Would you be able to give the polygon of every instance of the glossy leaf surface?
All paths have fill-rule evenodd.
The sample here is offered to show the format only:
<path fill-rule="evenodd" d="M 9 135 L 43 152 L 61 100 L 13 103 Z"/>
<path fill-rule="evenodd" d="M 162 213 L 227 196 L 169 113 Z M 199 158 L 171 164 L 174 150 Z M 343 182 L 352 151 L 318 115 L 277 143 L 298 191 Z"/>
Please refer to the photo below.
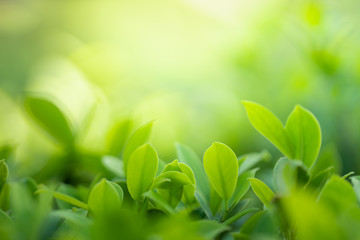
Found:
<path fill-rule="evenodd" d="M 154 148 L 149 144 L 145 144 L 134 151 L 134 152 L 129 160 L 128 166 L 127 183 L 128 189 L 133 199 L 137 200 L 141 199 L 143 193 L 147 192 L 150 188 L 156 174 L 158 167 L 158 157 L 156 152 Z"/>
<path fill-rule="evenodd" d="M 153 125 L 153 121 L 152 121 L 145 124 L 137 129 L 131 134 L 124 147 L 122 158 L 123 162 L 125 175 L 127 175 L 127 170 L 128 162 L 131 156 L 135 150 L 144 144 L 147 143 L 150 137 L 151 132 Z"/>
<path fill-rule="evenodd" d="M 250 183 L 252 188 L 254 192 L 261 201 L 266 207 L 269 207 L 271 202 L 273 199 L 275 195 L 273 192 L 265 183 L 258 179 L 254 178 L 250 178 Z"/>
<path fill-rule="evenodd" d="M 205 153 L 203 162 L 205 171 L 209 179 L 211 184 L 214 189 L 223 199 L 228 200 L 232 195 L 235 190 L 238 174 L 238 162 L 237 158 L 235 154 L 229 147 L 224 144 L 220 143 L 214 143 L 211 147 L 207 149 Z"/>
<path fill-rule="evenodd" d="M 311 167 L 314 163 L 318 155 L 320 149 L 321 141 L 321 133 L 320 126 L 316 118 L 311 112 L 299 105 L 297 105 L 292 112 L 289 117 L 286 124 L 286 129 L 293 143 L 294 150 L 294 154 L 292 158 L 300 160 L 304 162 L 307 167 Z"/>

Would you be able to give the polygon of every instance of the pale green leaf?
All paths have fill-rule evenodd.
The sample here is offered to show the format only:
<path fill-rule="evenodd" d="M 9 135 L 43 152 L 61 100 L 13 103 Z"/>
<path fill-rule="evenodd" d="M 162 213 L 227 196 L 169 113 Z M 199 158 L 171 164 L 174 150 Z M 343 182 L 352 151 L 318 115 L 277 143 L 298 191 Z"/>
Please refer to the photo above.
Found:
<path fill-rule="evenodd" d="M 238 158 L 239 160 L 239 175 L 240 175 L 249 170 L 259 163 L 263 161 L 269 161 L 269 160 L 271 157 L 268 151 L 265 150 L 259 153 L 249 153 Z"/>
<path fill-rule="evenodd" d="M 172 171 L 181 171 L 180 166 L 178 160 L 175 160 L 170 163 L 166 164 L 163 170 L 163 172 Z"/>
<path fill-rule="evenodd" d="M 156 174 L 158 167 L 158 156 L 154 148 L 150 144 L 146 144 L 136 149 L 129 160 L 128 165 L 127 183 L 128 189 L 132 198 L 136 200 L 140 200 L 143 194 L 149 190 L 152 183 Z"/>
<path fill-rule="evenodd" d="M 220 143 L 214 143 L 211 147 L 207 149 L 205 153 L 203 162 L 205 171 L 209 179 L 212 186 L 217 193 L 226 201 L 231 197 L 235 189 L 238 175 L 238 162 L 237 158 L 235 154 L 229 147 L 224 144 Z"/>
<path fill-rule="evenodd" d="M 148 142 L 151 132 L 153 125 L 153 121 L 150 121 L 137 129 L 131 134 L 124 147 L 122 158 L 123 162 L 125 175 L 127 175 L 127 169 L 129 160 L 134 151 L 141 146 Z"/>
<path fill-rule="evenodd" d="M 286 124 L 286 130 L 294 145 L 292 145 L 294 149 L 292 158 L 300 160 L 304 162 L 307 167 L 311 167 L 314 163 L 318 155 L 320 149 L 321 141 L 321 133 L 320 126 L 317 120 L 313 114 L 309 111 L 301 106 L 297 105 L 292 112 L 289 117 Z"/>
<path fill-rule="evenodd" d="M 144 192 L 144 197 L 146 197 L 150 199 L 155 202 L 158 206 L 160 208 L 167 213 L 172 215 L 175 214 L 175 211 L 167 201 L 161 196 L 156 192 L 153 190 L 151 190 L 145 193 Z"/>
<path fill-rule="evenodd" d="M 249 178 L 254 178 L 255 174 L 256 173 L 258 169 L 254 169 L 245 172 L 242 174 L 238 176 L 238 178 L 236 186 L 235 191 L 229 202 L 229 205 L 232 206 L 238 203 L 245 194 L 246 194 L 250 187 L 250 183 Z"/>
<path fill-rule="evenodd" d="M 212 187 L 211 190 L 209 206 L 213 215 L 216 215 L 218 212 L 220 208 L 223 201 L 223 200 Z"/>
<path fill-rule="evenodd" d="M 196 180 L 194 174 L 194 173 L 191 168 L 187 165 L 183 163 L 179 163 L 180 168 L 183 173 L 191 180 L 192 184 L 184 185 L 183 188 L 183 194 L 182 201 L 186 204 L 190 204 L 195 201 L 195 196 L 194 196 L 196 188 L 195 189 L 196 184 Z"/>
<path fill-rule="evenodd" d="M 119 211 L 121 207 L 123 195 L 120 192 L 118 188 L 114 187 L 113 183 L 104 179 L 94 186 L 94 187 L 91 191 L 89 197 L 88 204 L 90 211 L 97 215 L 104 215 L 114 212 Z"/>
<path fill-rule="evenodd" d="M 201 160 L 191 148 L 182 144 L 177 143 L 176 146 L 177 154 L 179 161 L 186 164 L 191 168 L 194 173 L 196 185 L 196 189 L 201 192 L 203 197 L 204 197 L 205 201 L 208 201 L 210 197 L 210 186 L 205 172 Z"/>
<path fill-rule="evenodd" d="M 324 239 L 329 240 L 350 239 L 354 239 L 345 235 L 338 220 L 332 211 L 331 207 L 325 205 L 316 201 L 313 197 L 305 192 L 295 192 L 295 193 L 286 198 L 282 199 L 282 207 L 291 225 L 296 223 L 297 233 L 296 239 L 303 240 L 315 240 Z M 340 191 L 337 197 L 342 198 Z"/>
<path fill-rule="evenodd" d="M 87 199 L 89 190 L 87 188 L 84 196 L 80 196 L 79 189 L 78 189 L 73 186 L 66 184 L 60 184 L 57 189 L 56 191 L 63 194 L 70 196 L 81 201 L 83 201 L 79 199 L 82 197 L 85 197 L 81 199 Z M 64 201 L 60 200 L 56 198 L 56 202 L 59 209 L 72 209 L 74 205 L 68 203 Z"/>
<path fill-rule="evenodd" d="M 269 207 L 271 202 L 273 199 L 275 195 L 273 192 L 265 183 L 258 179 L 254 178 L 249 178 L 251 186 L 254 192 L 261 201 L 266 207 Z"/>
<path fill-rule="evenodd" d="M 165 200 L 169 203 L 171 207 L 175 209 L 178 204 L 180 203 L 183 193 L 183 187 L 171 187 L 173 188 L 157 189 L 158 194 Z"/>
<path fill-rule="evenodd" d="M 333 175 L 327 182 L 323 188 L 320 194 L 319 199 L 320 204 L 326 204 L 330 209 L 338 214 L 340 214 L 346 210 L 352 207 L 357 206 L 357 200 L 355 192 L 353 188 L 349 182 L 337 175 Z"/>
<path fill-rule="evenodd" d="M 291 193 L 291 192 L 296 186 L 296 173 L 292 167 L 289 159 L 285 157 L 279 159 L 275 166 L 273 170 L 273 174 L 274 182 L 276 189 L 279 193 L 286 194 Z"/>
<path fill-rule="evenodd" d="M 175 188 L 183 186 L 188 184 L 192 185 L 193 184 L 192 182 L 187 175 L 181 172 L 175 171 L 166 171 L 168 172 L 164 172 L 155 178 L 153 184 L 154 188 L 159 188 L 163 189 L 170 188 Z M 163 179 L 167 179 L 171 181 L 163 181 Z"/>
<path fill-rule="evenodd" d="M 124 120 L 117 122 L 111 129 L 108 134 L 107 139 L 108 149 L 109 153 L 116 156 L 120 156 L 124 148 L 124 146 L 131 132 L 133 121 L 130 119 L 124 119 Z"/>
<path fill-rule="evenodd" d="M 74 206 L 79 207 L 84 209 L 88 209 L 88 205 L 85 203 L 75 198 L 65 194 L 58 192 L 54 192 L 52 193 L 54 197 L 60 200 L 70 204 Z"/>
<path fill-rule="evenodd" d="M 172 193 L 173 195 L 177 194 L 181 192 L 183 197 L 181 197 L 182 201 L 186 204 L 190 204 L 194 202 L 195 198 L 194 196 L 195 192 L 195 179 L 194 174 L 191 168 L 187 165 L 183 163 L 179 163 L 177 159 L 172 162 L 167 164 L 166 165 L 163 170 L 163 173 L 171 171 L 178 171 L 182 174 L 178 174 L 181 179 L 175 180 L 174 178 L 172 181 L 171 177 L 167 177 L 166 175 L 161 175 L 156 178 L 154 182 L 154 187 L 163 188 L 168 188 L 167 194 L 164 190 L 160 188 L 158 192 L 166 199 L 175 198 L 174 202 L 173 207 L 175 206 L 175 202 L 178 200 L 178 196 L 168 197 L 167 195 Z M 184 179 L 183 173 L 188 177 Z M 181 189 L 177 189 L 177 186 L 181 186 Z M 180 183 L 182 178 L 183 183 Z M 179 181 L 177 183 L 173 181 Z"/>
<path fill-rule="evenodd" d="M 73 197 L 63 193 L 51 190 L 44 185 L 40 185 L 38 190 L 34 193 L 36 194 L 47 193 L 51 193 L 53 197 L 67 203 L 76 207 L 82 208 L 87 210 L 88 209 L 88 205 L 85 203 Z"/>
<path fill-rule="evenodd" d="M 259 104 L 253 102 L 243 101 L 243 103 L 246 109 L 248 117 L 250 121 L 257 131 L 261 133 L 265 137 L 281 151 L 286 157 L 292 158 L 293 154 L 293 148 L 291 140 L 288 135 L 282 123 L 273 113 L 263 106 Z"/>
<path fill-rule="evenodd" d="M 179 165 L 181 172 L 183 172 L 190 180 L 193 184 L 196 184 L 196 181 L 194 173 L 192 170 L 187 164 L 183 163 L 179 163 Z"/>
<path fill-rule="evenodd" d="M 121 203 L 123 202 L 124 194 L 123 190 L 122 189 L 117 183 L 109 181 L 110 185 L 111 183 L 112 185 L 115 189 L 117 192 Z"/>

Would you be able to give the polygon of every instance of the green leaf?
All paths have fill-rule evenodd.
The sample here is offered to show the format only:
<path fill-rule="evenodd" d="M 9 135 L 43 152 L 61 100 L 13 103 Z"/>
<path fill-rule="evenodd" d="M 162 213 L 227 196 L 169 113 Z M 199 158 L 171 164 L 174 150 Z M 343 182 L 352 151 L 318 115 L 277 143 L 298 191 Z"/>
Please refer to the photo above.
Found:
<path fill-rule="evenodd" d="M 164 169 L 166 165 L 166 164 L 163 160 L 159 159 L 158 167 L 157 171 L 156 176 L 160 175 Z"/>
<path fill-rule="evenodd" d="M 259 211 L 259 209 L 254 207 L 250 207 L 252 208 L 248 208 L 241 211 L 237 213 L 233 216 L 224 221 L 224 224 L 229 225 L 233 223 L 239 219 L 240 218 L 249 213 Z"/>
<path fill-rule="evenodd" d="M 239 160 L 239 175 L 240 175 L 252 168 L 256 165 L 262 161 L 269 161 L 269 160 L 271 157 L 268 151 L 265 150 L 259 153 L 249 153 L 245 155 L 238 158 Z"/>
<path fill-rule="evenodd" d="M 141 199 L 143 193 L 147 192 L 150 188 L 156 174 L 158 166 L 158 157 L 156 151 L 150 144 L 146 144 L 136 149 L 129 160 L 128 166 L 127 183 L 128 188 L 129 192 L 133 199 L 137 200 Z"/>
<path fill-rule="evenodd" d="M 156 203 L 162 210 L 171 215 L 175 214 L 175 211 L 167 201 L 161 196 L 156 192 L 153 190 L 147 191 L 149 192 L 144 193 L 144 196 L 150 199 Z"/>
<path fill-rule="evenodd" d="M 118 194 L 121 204 L 123 202 L 124 194 L 124 193 L 121 187 L 116 183 L 109 181 L 109 182 L 115 189 Z"/>
<path fill-rule="evenodd" d="M 354 173 L 353 171 L 351 172 L 350 172 L 346 174 L 341 177 L 342 179 L 346 179 L 355 174 Z"/>
<path fill-rule="evenodd" d="M 195 189 L 196 184 L 196 180 L 194 174 L 194 173 L 191 168 L 187 165 L 183 163 L 179 163 L 180 168 L 183 173 L 189 178 L 192 184 L 184 185 L 183 188 L 183 193 L 182 200 L 184 203 L 189 205 L 190 204 L 195 201 L 195 196 L 194 196 L 196 188 Z"/>
<path fill-rule="evenodd" d="M 254 178 L 249 178 L 251 186 L 254 192 L 261 201 L 266 207 L 269 207 L 271 202 L 275 195 L 273 192 L 265 183 L 258 179 Z"/>
<path fill-rule="evenodd" d="M 257 226 L 259 223 L 259 222 L 266 212 L 264 211 L 259 211 L 253 215 L 245 222 L 241 228 L 239 233 L 235 236 L 235 239 L 250 239 L 249 235 L 251 235 L 257 227 Z"/>
<path fill-rule="evenodd" d="M 188 184 L 192 185 L 193 184 L 192 182 L 187 175 L 181 172 L 175 171 L 166 171 L 168 172 L 164 172 L 158 176 L 154 179 L 153 184 L 154 188 L 166 189 L 171 188 L 175 188 L 183 186 Z M 167 179 L 171 181 L 165 181 L 162 179 Z"/>
<path fill-rule="evenodd" d="M 229 205 L 232 206 L 238 203 L 245 194 L 246 194 L 250 187 L 250 183 L 249 178 L 254 178 L 255 174 L 256 173 L 258 169 L 252 169 L 254 170 L 250 170 L 238 176 L 237 184 L 236 185 L 235 191 L 229 202 Z"/>
<path fill-rule="evenodd" d="M 217 193 L 213 188 L 211 188 L 211 192 L 209 206 L 213 215 L 216 215 L 220 209 L 221 205 L 223 201 L 223 200 Z"/>
<path fill-rule="evenodd" d="M 116 123 L 111 129 L 108 134 L 107 138 L 108 146 L 108 150 L 111 155 L 120 156 L 124 148 L 124 146 L 131 132 L 133 121 L 130 119 L 126 119 Z"/>
<path fill-rule="evenodd" d="M 275 146 L 287 157 L 292 158 L 293 154 L 293 148 L 291 140 L 288 135 L 282 123 L 273 113 L 263 106 L 253 102 L 243 101 L 243 103 L 246 109 L 248 117 L 250 121 L 257 131 L 265 137 Z"/>
<path fill-rule="evenodd" d="M 77 199 L 72 197 L 65 194 L 64 194 L 57 192 L 52 192 L 53 196 L 58 199 L 68 203 L 74 206 L 79 207 L 84 209 L 88 209 L 88 205 Z"/>
<path fill-rule="evenodd" d="M 183 172 L 190 180 L 193 184 L 196 184 L 196 181 L 194 173 L 192 170 L 187 164 L 183 163 L 179 163 L 179 165 L 181 172 Z"/>
<path fill-rule="evenodd" d="M 348 239 L 353 239 L 353 238 L 345 234 L 339 222 L 340 218 L 335 216 L 331 208 L 319 202 L 306 192 L 302 191 L 303 192 L 297 192 L 281 200 L 281 204 L 290 223 L 292 225 L 296 222 L 296 239 L 303 240 L 314 240 L 325 239 L 329 240 Z M 337 197 L 342 198 L 340 191 Z"/>
<path fill-rule="evenodd" d="M 238 162 L 237 158 L 235 154 L 229 147 L 224 144 L 215 142 L 211 147 L 207 149 L 205 153 L 203 162 L 205 171 L 209 179 L 211 184 L 214 189 L 225 201 L 229 200 L 235 190 L 238 174 Z"/>
<path fill-rule="evenodd" d="M 271 240 L 280 239 L 295 239 L 293 238 L 289 238 L 279 231 L 279 227 L 278 222 L 276 218 L 276 214 L 274 217 L 274 212 L 266 210 L 264 211 L 260 211 L 250 216 L 248 220 L 243 224 L 240 230 L 239 234 L 234 234 L 234 240 L 238 240 L 261 239 L 273 239 Z"/>
<path fill-rule="evenodd" d="M 4 160 L 0 160 L 0 193 L 3 186 L 6 182 L 8 178 L 9 172 L 7 165 Z"/>
<path fill-rule="evenodd" d="M 311 112 L 304 108 L 299 105 L 297 105 L 292 112 L 289 117 L 286 124 L 286 130 L 291 139 L 293 143 L 294 151 L 293 159 L 297 159 L 303 161 L 307 167 L 311 167 L 314 163 L 318 155 L 320 149 L 321 143 L 321 133 L 320 126 L 316 118 Z"/>
<path fill-rule="evenodd" d="M 163 173 L 169 171 L 179 171 L 181 172 L 180 166 L 178 161 L 176 160 L 175 160 L 170 163 L 166 164 L 163 170 Z"/>
<path fill-rule="evenodd" d="M 81 197 L 78 189 L 73 186 L 66 184 L 61 183 L 58 187 L 57 186 L 56 192 L 58 192 L 72 197 L 81 201 L 80 199 Z M 60 209 L 73 209 L 75 205 L 71 204 L 70 204 L 57 198 L 56 199 L 57 207 Z M 89 191 L 87 190 L 85 195 L 83 199 L 87 199 Z"/>
<path fill-rule="evenodd" d="M 201 220 L 192 223 L 195 229 L 197 229 L 199 235 L 206 239 L 216 239 L 217 236 L 221 233 L 225 231 L 230 230 L 230 228 L 224 224 L 216 222 L 217 221 L 207 220 Z"/>
<path fill-rule="evenodd" d="M 309 189 L 316 194 L 320 193 L 323 187 L 331 176 L 332 176 L 334 171 L 332 166 L 327 168 L 315 174 L 317 175 L 312 175 L 305 187 L 305 189 Z"/>
<path fill-rule="evenodd" d="M 123 162 L 125 175 L 127 175 L 127 171 L 128 163 L 130 159 L 131 156 L 136 149 L 148 142 L 151 132 L 153 125 L 153 121 L 150 121 L 142 126 L 135 130 L 129 138 L 126 143 L 123 152 Z"/>
<path fill-rule="evenodd" d="M 276 189 L 279 193 L 286 194 L 290 193 L 297 188 L 306 185 L 309 181 L 310 178 L 309 173 L 309 169 L 305 166 L 303 162 L 299 160 L 290 160 L 284 156 L 277 162 L 274 168 L 273 172 L 273 176 Z"/>
<path fill-rule="evenodd" d="M 296 174 L 293 168 L 292 167 L 289 159 L 285 157 L 279 159 L 275 166 L 273 170 L 273 174 L 274 182 L 276 189 L 279 193 L 286 194 L 291 193 L 291 191 L 295 188 L 296 184 Z"/>
<path fill-rule="evenodd" d="M 94 186 L 90 193 L 88 203 L 90 211 L 94 213 L 94 215 L 101 216 L 107 215 L 107 214 L 119 211 L 120 210 L 123 198 L 123 194 L 121 188 L 117 184 L 117 186 L 113 183 L 104 179 Z"/>
<path fill-rule="evenodd" d="M 312 176 L 316 175 L 324 170 L 329 168 L 329 167 L 333 168 L 334 173 L 340 173 L 341 171 L 341 167 L 342 161 L 340 155 L 336 146 L 334 143 L 330 143 L 321 148 L 321 151 L 319 156 L 310 170 L 311 170 L 311 174 Z"/>
<path fill-rule="evenodd" d="M 163 198 L 175 209 L 178 204 L 180 203 L 183 193 L 183 187 L 174 187 L 170 188 L 160 189 L 157 190 L 159 195 Z"/>
<path fill-rule="evenodd" d="M 51 193 L 53 197 L 60 200 L 77 207 L 82 208 L 87 210 L 88 209 L 88 205 L 85 203 L 73 197 L 66 194 L 48 189 L 45 185 L 40 185 L 39 189 L 35 192 L 35 194 L 46 193 Z"/>
<path fill-rule="evenodd" d="M 338 214 L 340 214 L 346 210 L 351 208 L 357 206 L 357 200 L 356 195 L 350 183 L 344 179 L 337 175 L 333 175 L 328 181 L 323 188 L 319 197 L 319 201 L 321 204 L 325 204 L 332 210 Z"/>
<path fill-rule="evenodd" d="M 194 174 L 190 167 L 183 163 L 179 163 L 176 159 L 173 162 L 166 164 L 163 170 L 163 173 L 156 177 L 153 183 L 153 187 L 156 188 L 168 189 L 168 192 L 165 193 L 165 190 L 158 190 L 159 194 L 163 196 L 166 199 L 172 199 L 172 197 L 167 195 L 176 195 L 176 201 L 174 199 L 172 206 L 175 207 L 175 202 L 179 203 L 178 202 L 178 196 L 180 192 L 181 194 L 180 198 L 182 198 L 184 203 L 191 204 L 195 200 L 194 196 L 195 190 L 195 179 Z M 168 172 L 175 172 L 175 175 L 176 176 L 172 176 L 174 173 L 170 174 L 164 174 Z M 174 177 L 179 178 L 174 180 Z M 180 187 L 182 189 L 176 189 Z"/>
<path fill-rule="evenodd" d="M 206 201 L 208 201 L 210 197 L 210 186 L 205 172 L 203 167 L 202 162 L 200 159 L 193 150 L 186 146 L 182 144 L 177 143 L 176 146 L 177 155 L 180 162 L 187 164 L 190 167 L 194 173 L 196 185 L 196 189 L 201 192 Z"/>
<path fill-rule="evenodd" d="M 199 204 L 202 209 L 207 217 L 210 219 L 212 219 L 214 218 L 211 210 L 208 204 L 208 203 L 205 198 L 202 194 L 201 192 L 196 189 L 195 193 L 195 197 Z"/>
<path fill-rule="evenodd" d="M 65 219 L 67 222 L 78 227 L 85 228 L 87 229 L 91 224 L 92 223 L 90 219 L 85 216 L 75 212 L 71 212 L 68 210 L 55 210 L 57 211 L 52 211 L 50 214 L 53 216 Z"/>
<path fill-rule="evenodd" d="M 25 108 L 28 113 L 44 130 L 61 143 L 67 146 L 71 146 L 74 141 L 74 134 L 71 126 L 69 121 L 57 105 L 45 98 L 34 96 L 27 96 L 24 103 Z"/>

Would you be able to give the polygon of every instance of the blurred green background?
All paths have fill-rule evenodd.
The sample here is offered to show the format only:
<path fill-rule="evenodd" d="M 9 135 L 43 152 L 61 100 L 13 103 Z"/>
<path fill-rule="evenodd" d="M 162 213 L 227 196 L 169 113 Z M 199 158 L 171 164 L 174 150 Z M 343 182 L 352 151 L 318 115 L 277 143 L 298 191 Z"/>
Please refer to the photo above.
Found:
<path fill-rule="evenodd" d="M 57 146 L 24 114 L 22 99 L 27 92 L 42 93 L 60 104 L 75 126 L 87 126 L 79 144 L 81 148 L 96 152 L 105 152 L 108 133 L 119 121 L 131 117 L 135 127 L 152 119 L 156 119 L 152 142 L 163 160 L 170 161 L 175 157 L 174 142 L 181 142 L 189 145 L 201 155 L 214 141 L 221 141 L 229 145 L 238 155 L 267 148 L 276 157 L 281 155 L 256 132 L 247 119 L 240 100 L 254 100 L 273 110 L 284 122 L 295 104 L 300 104 L 312 111 L 322 125 L 324 157 L 327 153 L 343 162 L 340 171 L 360 170 L 360 31 L 360 2 L 356 0 L 333 1 L 281 0 L 42 0 L 1 0 L 0 8 L 0 144 L 16 145 L 16 160 L 23 162 L 24 171 L 35 173 L 57 150 Z"/>

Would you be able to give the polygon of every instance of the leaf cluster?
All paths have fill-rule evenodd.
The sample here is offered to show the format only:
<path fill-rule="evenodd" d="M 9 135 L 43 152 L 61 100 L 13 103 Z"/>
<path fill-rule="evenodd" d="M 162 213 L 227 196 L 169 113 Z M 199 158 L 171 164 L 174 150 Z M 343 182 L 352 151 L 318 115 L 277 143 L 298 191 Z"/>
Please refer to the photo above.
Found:
<path fill-rule="evenodd" d="M 239 156 L 225 143 L 215 142 L 204 153 L 202 159 L 189 147 L 181 143 L 176 143 L 177 159 L 170 162 L 160 160 L 156 149 L 149 143 L 153 122 L 149 122 L 133 130 L 129 119 L 117 123 L 109 134 L 109 144 L 107 153 L 87 156 L 77 144 L 81 130 L 75 128 L 60 106 L 45 98 L 37 96 L 28 96 L 25 100 L 25 109 L 36 124 L 63 148 L 62 164 L 51 162 L 42 169 L 42 174 L 20 177 L 15 174 L 16 165 L 8 159 L 0 160 L 0 239 L 194 239 L 360 239 L 360 232 L 357 227 L 360 222 L 360 176 L 354 176 L 347 180 L 348 176 L 340 177 L 325 157 L 319 157 L 321 142 L 320 124 L 310 111 L 298 105 L 290 114 L 285 125 L 270 111 L 257 103 L 243 102 L 249 119 L 256 130 L 266 138 L 284 155 L 271 163 L 268 152 L 250 153 Z M 77 181 L 81 167 L 91 175 L 90 181 Z M 47 177 L 43 173 L 50 173 L 53 177 Z"/>

